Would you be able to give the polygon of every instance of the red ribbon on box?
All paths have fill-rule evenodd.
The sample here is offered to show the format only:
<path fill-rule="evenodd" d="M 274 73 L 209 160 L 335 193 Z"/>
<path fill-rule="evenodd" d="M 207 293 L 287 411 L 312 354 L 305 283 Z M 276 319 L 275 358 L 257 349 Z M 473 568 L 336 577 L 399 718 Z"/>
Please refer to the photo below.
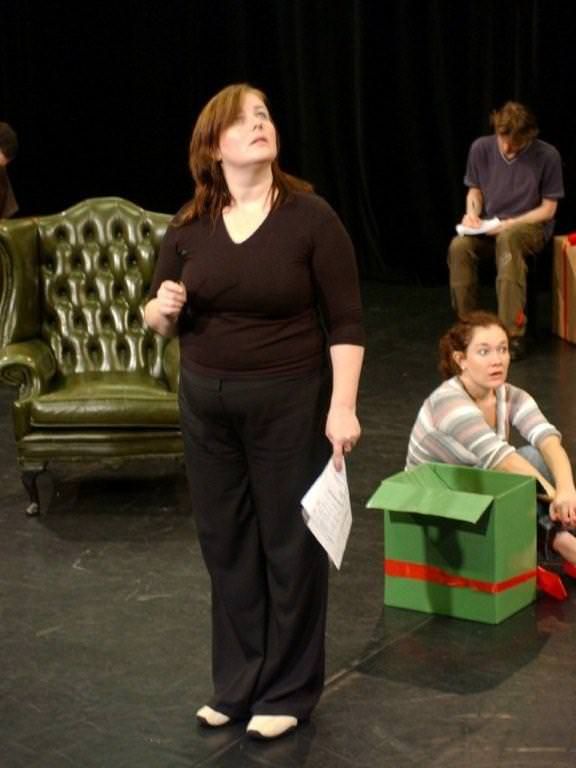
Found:
<path fill-rule="evenodd" d="M 499 582 L 491 582 L 467 578 L 459 575 L 450 573 L 438 567 L 396 560 L 384 559 L 384 574 L 394 577 L 409 578 L 426 581 L 451 587 L 472 589 L 492 594 L 500 593 L 526 582 L 536 577 L 536 569 L 527 571 L 507 580 Z"/>

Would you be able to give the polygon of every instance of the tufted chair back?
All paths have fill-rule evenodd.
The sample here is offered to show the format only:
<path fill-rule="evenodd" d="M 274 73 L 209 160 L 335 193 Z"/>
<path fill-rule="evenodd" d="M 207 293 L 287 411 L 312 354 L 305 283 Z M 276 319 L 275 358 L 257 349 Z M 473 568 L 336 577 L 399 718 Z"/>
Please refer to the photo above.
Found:
<path fill-rule="evenodd" d="M 0 221 L 0 382 L 19 387 L 12 409 L 17 455 L 30 500 L 27 513 L 34 514 L 40 509 L 36 477 L 53 460 L 66 461 L 99 460 L 116 462 L 129 458 L 180 456 L 182 452 L 177 395 L 179 374 L 178 339 L 165 339 L 144 327 L 143 312 L 158 253 L 170 216 L 146 211 L 121 198 L 89 199 L 57 215 Z"/>
<path fill-rule="evenodd" d="M 156 378 L 162 377 L 162 357 L 165 340 L 145 329 L 143 319 L 143 307 L 152 278 L 158 249 L 169 220 L 168 216 L 150 213 L 119 197 L 84 201 L 61 214 L 38 219 L 41 317 L 41 335 L 52 349 L 58 369 L 63 375 L 80 374 L 88 372 L 146 372 Z"/>

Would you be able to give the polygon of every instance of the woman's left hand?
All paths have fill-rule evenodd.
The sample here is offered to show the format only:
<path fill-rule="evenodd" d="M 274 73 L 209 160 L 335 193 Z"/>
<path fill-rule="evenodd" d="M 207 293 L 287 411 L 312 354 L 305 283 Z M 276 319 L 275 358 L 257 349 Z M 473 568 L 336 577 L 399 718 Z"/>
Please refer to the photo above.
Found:
<path fill-rule="evenodd" d="M 576 491 L 572 491 L 564 492 L 557 489 L 554 499 L 550 506 L 550 517 L 559 522 L 566 528 L 576 528 Z"/>
<path fill-rule="evenodd" d="M 337 471 L 341 470 L 343 462 L 343 456 L 351 451 L 360 437 L 361 433 L 361 428 L 354 410 L 348 407 L 335 405 L 330 408 L 327 419 L 325 432 L 333 447 L 333 453 L 332 460 Z"/>

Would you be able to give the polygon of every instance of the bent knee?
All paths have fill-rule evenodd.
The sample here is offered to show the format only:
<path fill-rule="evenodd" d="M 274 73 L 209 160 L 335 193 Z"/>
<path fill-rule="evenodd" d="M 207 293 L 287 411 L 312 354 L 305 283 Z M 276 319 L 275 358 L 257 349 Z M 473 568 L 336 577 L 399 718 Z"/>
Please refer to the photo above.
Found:
<path fill-rule="evenodd" d="M 521 254 L 526 247 L 526 239 L 525 232 L 519 227 L 513 227 L 506 230 L 497 235 L 497 241 L 498 249 L 502 248 L 506 250 L 518 251 Z"/>
<path fill-rule="evenodd" d="M 458 263 L 470 261 L 475 256 L 474 240 L 467 236 L 455 236 L 451 241 L 448 250 L 448 262 L 451 266 Z"/>

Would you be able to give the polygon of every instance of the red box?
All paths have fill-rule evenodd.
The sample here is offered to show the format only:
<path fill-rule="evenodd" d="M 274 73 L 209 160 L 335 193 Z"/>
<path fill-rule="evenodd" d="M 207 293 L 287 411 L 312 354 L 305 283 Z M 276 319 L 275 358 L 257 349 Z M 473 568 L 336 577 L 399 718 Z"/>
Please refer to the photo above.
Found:
<path fill-rule="evenodd" d="M 556 236 L 554 240 L 553 298 L 553 320 L 552 324 L 553 332 L 565 340 L 576 343 L 576 245 L 571 245 L 572 236 Z"/>

